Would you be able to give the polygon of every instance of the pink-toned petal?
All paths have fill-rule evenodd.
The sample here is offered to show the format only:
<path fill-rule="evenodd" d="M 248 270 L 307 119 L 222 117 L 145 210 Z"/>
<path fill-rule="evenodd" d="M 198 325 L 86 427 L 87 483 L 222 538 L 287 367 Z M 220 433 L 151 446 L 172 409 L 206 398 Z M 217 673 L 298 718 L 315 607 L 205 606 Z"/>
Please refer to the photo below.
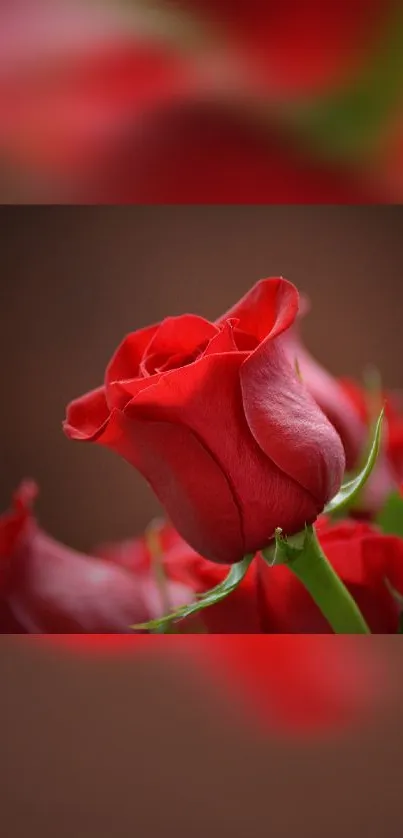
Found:
<path fill-rule="evenodd" d="M 7 599 L 11 612 L 28 633 L 65 633 L 76 632 L 93 633 L 114 632 L 127 633 L 131 624 L 148 620 L 154 616 L 141 588 L 137 583 L 136 577 L 117 565 L 79 553 L 52 539 L 39 529 L 23 549 L 14 558 L 11 581 Z"/>
<path fill-rule="evenodd" d="M 38 493 L 38 488 L 33 480 L 24 480 L 13 494 L 11 507 L 7 511 L 0 515 L 0 593 L 4 592 L 8 583 L 14 555 L 32 534 L 36 527 L 36 522 L 31 508 Z"/>
<path fill-rule="evenodd" d="M 185 605 L 192 603 L 195 599 L 195 595 L 191 588 L 179 582 L 174 582 L 167 579 L 164 592 L 160 589 L 152 575 L 148 575 L 139 580 L 142 593 L 144 600 L 148 607 L 149 612 L 156 619 L 160 618 L 166 615 L 168 610 L 173 611 Z"/>
<path fill-rule="evenodd" d="M 64 431 L 69 438 L 88 441 L 95 440 L 108 422 L 110 414 L 109 408 L 106 400 L 105 389 L 102 387 L 88 393 L 73 401 L 67 406 L 66 419 L 63 424 Z"/>
<path fill-rule="evenodd" d="M 298 292 L 294 285 L 282 277 L 263 279 L 256 283 L 252 289 L 224 315 L 217 321 L 218 325 L 229 318 L 236 318 L 239 322 L 238 326 L 240 330 L 254 337 L 260 342 L 269 336 L 273 338 L 285 331 L 294 321 L 298 313 L 299 297 Z"/>
<path fill-rule="evenodd" d="M 291 366 L 297 362 L 303 382 L 317 403 L 340 435 L 345 449 L 347 470 L 355 468 L 367 435 L 365 424 L 361 419 L 351 401 L 338 381 L 334 378 L 306 351 L 294 330 L 290 329 L 281 339 Z"/>
<path fill-rule="evenodd" d="M 101 558 L 114 563 L 137 575 L 141 573 L 148 572 L 150 568 L 150 555 L 146 540 L 143 536 L 133 538 L 118 542 L 109 542 L 96 545 L 90 552 L 95 557 Z"/>
<path fill-rule="evenodd" d="M 279 342 L 265 340 L 243 364 L 240 373 L 245 413 L 251 432 L 262 450 L 280 469 L 307 490 L 321 507 L 339 490 L 345 467 L 345 456 L 340 438 L 297 375 L 287 358 Z"/>

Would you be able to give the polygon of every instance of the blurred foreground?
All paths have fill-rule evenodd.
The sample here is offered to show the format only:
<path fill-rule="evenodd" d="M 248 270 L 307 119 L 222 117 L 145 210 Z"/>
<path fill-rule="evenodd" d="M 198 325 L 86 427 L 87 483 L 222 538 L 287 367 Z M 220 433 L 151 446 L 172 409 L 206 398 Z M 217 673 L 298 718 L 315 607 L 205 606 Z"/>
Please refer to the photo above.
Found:
<path fill-rule="evenodd" d="M 176 0 L 3 0 L 0 7 L 0 194 L 2 202 L 201 203 L 338 202 L 342 203 L 401 202 L 403 193 L 402 140 L 403 42 L 403 13 L 400 0 L 343 0 L 321 4 L 318 0 L 236 0 Z"/>
<path fill-rule="evenodd" d="M 1 785 L 3 825 L 8 838 L 25 835 L 55 836 L 121 836 L 190 833 L 198 838 L 207 833 L 225 838 L 260 836 L 268 831 L 277 836 L 294 836 L 303 824 L 309 836 L 400 835 L 401 815 L 400 760 L 403 733 L 400 710 L 403 686 L 403 667 L 396 640 L 359 641 L 351 638 L 293 638 L 78 637 L 29 638 L 1 637 L 0 648 L 1 697 L 0 712 L 3 753 Z"/>

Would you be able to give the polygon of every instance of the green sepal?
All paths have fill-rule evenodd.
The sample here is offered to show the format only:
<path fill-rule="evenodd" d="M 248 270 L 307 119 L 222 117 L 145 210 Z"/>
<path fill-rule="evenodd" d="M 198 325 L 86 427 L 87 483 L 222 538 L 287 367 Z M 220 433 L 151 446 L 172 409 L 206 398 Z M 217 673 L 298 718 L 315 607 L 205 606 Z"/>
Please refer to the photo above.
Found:
<path fill-rule="evenodd" d="M 336 495 L 327 505 L 324 510 L 324 514 L 332 514 L 337 513 L 353 505 L 367 481 L 375 465 L 380 448 L 384 410 L 383 408 L 376 423 L 371 447 L 366 462 L 360 472 L 354 478 L 350 479 L 343 483 L 339 491 Z"/>
<path fill-rule="evenodd" d="M 388 497 L 383 507 L 377 515 L 375 521 L 376 524 L 380 527 L 384 534 L 395 535 L 403 538 L 403 498 L 399 492 L 395 491 Z"/>
<path fill-rule="evenodd" d="M 263 551 L 262 556 L 270 565 L 285 564 L 295 575 L 304 586 L 336 634 L 369 634 L 370 630 L 353 598 L 327 559 L 320 545 L 314 526 L 310 525 L 296 535 L 288 537 L 283 536 L 281 529 L 276 529 L 274 546 Z"/>
<path fill-rule="evenodd" d="M 197 613 L 203 609 L 220 602 L 236 589 L 245 576 L 255 555 L 251 554 L 244 557 L 240 562 L 233 564 L 227 576 L 223 582 L 198 597 L 197 601 L 188 605 L 181 607 L 175 611 L 161 618 L 138 624 L 131 626 L 131 630 L 141 630 L 158 631 L 158 633 L 165 633 L 162 629 L 174 622 L 185 618 Z"/>
<path fill-rule="evenodd" d="M 281 528 L 276 528 L 274 536 L 274 543 L 260 552 L 266 562 L 271 566 L 282 564 L 289 564 L 303 552 L 309 544 L 311 538 L 315 538 L 312 526 L 306 526 L 304 530 L 294 535 L 288 537 L 284 536 Z"/>

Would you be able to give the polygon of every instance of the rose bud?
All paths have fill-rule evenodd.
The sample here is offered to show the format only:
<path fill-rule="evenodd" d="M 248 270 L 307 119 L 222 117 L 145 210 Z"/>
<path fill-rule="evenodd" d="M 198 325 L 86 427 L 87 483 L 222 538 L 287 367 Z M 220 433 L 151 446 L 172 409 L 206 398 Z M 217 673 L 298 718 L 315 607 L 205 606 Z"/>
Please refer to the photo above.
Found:
<path fill-rule="evenodd" d="M 100 558 L 94 558 L 74 551 L 56 541 L 39 528 L 31 512 L 31 504 L 37 491 L 34 484 L 26 482 L 20 486 L 13 499 L 13 509 L 0 517 L 0 633 L 127 633 L 131 624 L 149 620 L 164 614 L 164 603 L 151 572 L 128 573 L 125 569 Z M 192 601 L 193 596 L 190 589 L 178 583 L 168 583 L 167 590 L 171 608 Z"/>
<path fill-rule="evenodd" d="M 191 313 L 169 318 L 156 325 L 136 331 L 124 339 L 107 368 L 104 385 L 69 404 L 64 430 L 70 438 L 96 442 L 116 451 L 141 472 L 148 481 L 182 537 L 203 556 L 219 562 L 232 563 L 267 546 L 279 526 L 287 536 L 313 522 L 340 487 L 346 462 L 340 438 L 299 378 L 277 338 L 293 324 L 298 310 L 298 292 L 292 284 L 280 277 L 261 281 L 215 324 Z"/>

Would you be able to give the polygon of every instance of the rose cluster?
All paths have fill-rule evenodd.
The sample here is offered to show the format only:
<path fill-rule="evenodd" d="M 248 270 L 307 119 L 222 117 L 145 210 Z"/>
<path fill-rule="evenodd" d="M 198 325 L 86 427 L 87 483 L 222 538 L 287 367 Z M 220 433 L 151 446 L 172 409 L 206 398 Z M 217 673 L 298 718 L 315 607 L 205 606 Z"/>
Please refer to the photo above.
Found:
<path fill-rule="evenodd" d="M 314 531 L 318 549 L 349 601 L 356 605 L 371 633 L 398 633 L 403 594 L 403 424 L 398 395 L 368 392 L 352 381 L 334 379 L 306 350 L 299 335 L 299 295 L 293 284 L 279 277 L 262 280 L 215 323 L 191 313 L 169 318 L 126 336 L 108 364 L 102 386 L 69 404 L 63 430 L 72 439 L 95 442 L 113 450 L 138 469 L 152 487 L 168 517 L 125 543 L 99 545 L 87 556 L 56 542 L 37 524 L 32 507 L 37 488 L 26 480 L 15 493 L 11 509 L 0 518 L 0 629 L 1 633 L 122 634 L 147 631 L 170 613 L 182 616 L 171 623 L 178 634 L 306 634 L 331 633 L 334 629 L 329 611 L 312 594 L 312 578 L 306 583 L 274 551 L 280 534 L 292 552 L 301 533 Z M 366 457 L 369 429 L 375 418 L 373 404 L 386 402 L 384 436 L 369 480 L 339 518 L 333 514 L 332 501 L 345 484 L 345 473 L 358 474 Z M 222 587 L 248 557 L 248 567 L 222 596 Z M 308 577 L 316 572 L 319 552 L 307 562 Z M 200 609 L 197 604 L 212 591 L 221 593 Z M 194 609 L 187 615 L 180 611 L 188 606 Z"/>

